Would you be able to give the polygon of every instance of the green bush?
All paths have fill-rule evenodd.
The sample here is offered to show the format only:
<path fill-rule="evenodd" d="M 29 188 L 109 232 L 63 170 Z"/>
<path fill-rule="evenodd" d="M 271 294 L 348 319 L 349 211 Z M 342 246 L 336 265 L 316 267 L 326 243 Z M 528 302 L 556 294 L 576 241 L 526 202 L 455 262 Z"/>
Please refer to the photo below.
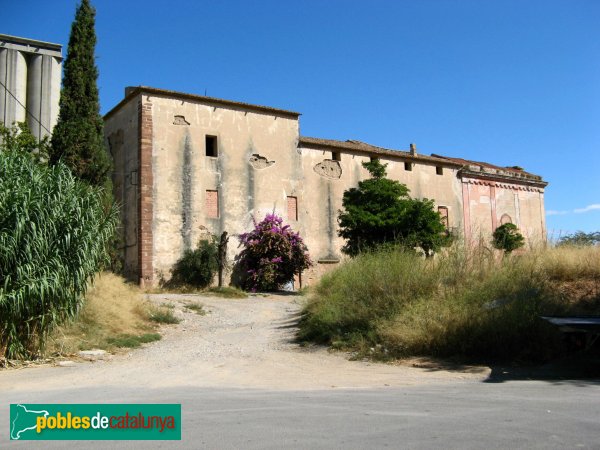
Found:
<path fill-rule="evenodd" d="M 9 358 L 32 357 L 38 354 L 50 329 L 56 324 L 75 315 L 81 305 L 90 279 L 100 268 L 106 257 L 106 245 L 113 233 L 117 222 L 117 209 L 113 207 L 107 209 L 104 205 L 104 193 L 77 180 L 65 165 L 59 164 L 50 168 L 38 164 L 23 152 L 0 152 L 0 352 Z"/>
<path fill-rule="evenodd" d="M 493 234 L 493 246 L 497 249 L 502 250 L 507 254 L 508 254 L 524 245 L 524 238 L 518 230 L 517 225 L 510 223 L 506 223 L 496 228 Z"/>
<path fill-rule="evenodd" d="M 167 283 L 167 287 L 174 287 L 184 285 L 200 288 L 207 287 L 212 281 L 217 268 L 217 245 L 213 239 L 209 240 L 201 240 L 195 250 L 186 250 L 183 256 L 175 265 L 172 270 L 172 279 Z"/>

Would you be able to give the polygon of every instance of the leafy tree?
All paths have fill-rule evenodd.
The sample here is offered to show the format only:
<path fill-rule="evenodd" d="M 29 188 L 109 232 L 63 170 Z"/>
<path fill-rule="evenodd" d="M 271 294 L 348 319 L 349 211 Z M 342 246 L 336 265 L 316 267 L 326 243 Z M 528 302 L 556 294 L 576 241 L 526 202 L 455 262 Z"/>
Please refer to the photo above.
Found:
<path fill-rule="evenodd" d="M 293 279 L 295 274 L 300 273 L 312 265 L 306 246 L 298 233 L 293 231 L 289 225 L 283 225 L 283 220 L 275 214 L 269 214 L 259 223 L 254 222 L 254 230 L 248 233 L 244 233 L 239 236 L 240 243 L 244 248 L 237 258 L 237 270 L 240 274 L 242 288 L 253 291 L 269 291 L 276 290 Z"/>
<path fill-rule="evenodd" d="M 9 152 L 21 152 L 29 155 L 38 162 L 42 163 L 47 161 L 49 150 L 49 140 L 47 136 L 39 141 L 32 134 L 26 122 L 20 122 L 11 127 L 7 127 L 0 123 L 0 151 Z"/>
<path fill-rule="evenodd" d="M 341 251 L 353 257 L 362 251 L 373 249 L 386 244 L 399 244 L 409 248 L 420 247 L 428 257 L 442 246 L 450 243 L 439 213 L 434 210 L 434 201 L 426 199 L 420 200 L 410 198 L 408 188 L 400 182 L 386 178 L 386 166 L 377 159 L 362 164 L 370 173 L 372 178 L 359 182 L 358 188 L 352 188 L 344 192 L 343 199 L 344 211 L 339 212 L 338 220 L 340 228 L 339 235 L 347 241 Z"/>
<path fill-rule="evenodd" d="M 108 154 L 104 147 L 103 132 L 103 123 L 100 113 L 97 83 L 98 72 L 95 62 L 95 10 L 88 0 L 82 0 L 76 11 L 75 19 L 72 25 L 64 67 L 63 85 L 61 90 L 59 118 L 53 132 L 51 143 L 50 164 L 55 165 L 61 159 L 77 177 L 93 185 L 104 185 L 108 180 L 111 164 Z"/>
<path fill-rule="evenodd" d="M 576 233 L 563 236 L 558 240 L 558 245 L 562 246 L 566 245 L 577 246 L 585 246 L 600 245 L 600 232 L 592 232 L 588 233 L 581 231 L 574 232 Z"/>
<path fill-rule="evenodd" d="M 524 245 L 524 238 L 518 230 L 517 226 L 512 223 L 505 223 L 496 229 L 493 234 L 493 245 L 496 249 L 503 250 L 507 254 L 508 254 Z"/>

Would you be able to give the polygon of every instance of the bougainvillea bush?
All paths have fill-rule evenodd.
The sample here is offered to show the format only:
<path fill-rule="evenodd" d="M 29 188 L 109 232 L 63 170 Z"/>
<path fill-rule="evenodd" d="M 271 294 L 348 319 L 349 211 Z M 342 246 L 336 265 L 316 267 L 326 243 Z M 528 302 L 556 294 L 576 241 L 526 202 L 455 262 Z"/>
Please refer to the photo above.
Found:
<path fill-rule="evenodd" d="M 254 221 L 254 229 L 248 233 L 244 233 L 239 236 L 240 243 L 244 248 L 237 258 L 237 263 L 240 274 L 241 288 L 252 291 L 270 291 L 279 289 L 285 284 L 293 280 L 294 276 L 312 265 L 306 246 L 298 233 L 293 231 L 289 225 L 283 225 L 283 219 L 274 214 L 269 214 L 260 222 Z"/>

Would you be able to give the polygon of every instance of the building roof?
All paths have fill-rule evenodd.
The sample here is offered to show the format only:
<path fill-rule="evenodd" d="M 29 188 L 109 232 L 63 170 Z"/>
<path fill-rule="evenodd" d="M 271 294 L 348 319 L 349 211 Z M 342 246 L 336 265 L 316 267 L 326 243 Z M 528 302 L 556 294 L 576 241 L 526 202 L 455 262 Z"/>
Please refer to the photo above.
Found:
<path fill-rule="evenodd" d="M 104 119 L 108 118 L 118 110 L 132 98 L 141 93 L 148 95 L 152 95 L 184 100 L 186 100 L 218 106 L 223 106 L 248 111 L 257 112 L 286 117 L 297 118 L 302 114 L 297 112 L 265 106 L 258 105 L 193 94 L 144 86 L 127 87 L 125 98 L 107 113 L 105 114 Z"/>
<path fill-rule="evenodd" d="M 351 151 L 373 155 L 389 156 L 408 160 L 419 161 L 448 166 L 462 167 L 462 164 L 448 159 L 435 156 L 422 155 L 418 153 L 411 153 L 410 151 L 396 150 L 376 146 L 357 140 L 351 140 L 343 141 L 308 137 L 300 136 L 299 145 L 310 148 L 321 149 L 329 149 L 334 150 L 338 149 Z"/>
<path fill-rule="evenodd" d="M 24 52 L 48 55 L 58 58 L 62 60 L 62 45 L 60 44 L 53 43 L 25 38 L 2 34 L 0 34 L 0 49 L 4 48 L 7 49 L 12 49 Z"/>
<path fill-rule="evenodd" d="M 460 174 L 472 177 L 491 179 L 499 181 L 512 182 L 520 182 L 544 187 L 548 184 L 539 176 L 525 171 L 521 168 L 516 166 L 510 167 L 501 167 L 489 163 L 473 161 L 460 158 L 448 157 L 436 154 L 430 156 L 406 151 L 389 149 L 369 144 L 361 141 L 353 140 L 342 141 L 309 137 L 300 137 L 299 144 L 302 147 L 324 150 L 345 150 L 367 154 L 394 157 L 409 161 L 419 161 L 439 165 L 455 167 L 460 169 Z"/>
<path fill-rule="evenodd" d="M 503 167 L 484 162 L 475 161 L 459 158 L 440 156 L 442 155 L 431 155 L 436 157 L 446 159 L 461 164 L 463 167 L 462 172 L 466 175 L 490 178 L 509 178 L 513 179 L 515 178 L 532 183 L 546 186 L 548 183 L 544 181 L 541 176 L 530 173 L 526 171 L 522 168 L 517 166 Z"/>

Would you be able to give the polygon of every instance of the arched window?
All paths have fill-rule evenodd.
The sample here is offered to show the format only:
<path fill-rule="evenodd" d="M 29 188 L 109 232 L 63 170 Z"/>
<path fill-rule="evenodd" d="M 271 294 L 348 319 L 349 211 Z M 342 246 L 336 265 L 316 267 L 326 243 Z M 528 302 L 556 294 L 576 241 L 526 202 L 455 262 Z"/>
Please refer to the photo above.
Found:
<path fill-rule="evenodd" d="M 507 214 L 503 214 L 500 221 L 501 223 L 501 225 L 503 225 L 507 223 L 512 223 L 512 221 L 511 216 L 510 216 Z"/>

